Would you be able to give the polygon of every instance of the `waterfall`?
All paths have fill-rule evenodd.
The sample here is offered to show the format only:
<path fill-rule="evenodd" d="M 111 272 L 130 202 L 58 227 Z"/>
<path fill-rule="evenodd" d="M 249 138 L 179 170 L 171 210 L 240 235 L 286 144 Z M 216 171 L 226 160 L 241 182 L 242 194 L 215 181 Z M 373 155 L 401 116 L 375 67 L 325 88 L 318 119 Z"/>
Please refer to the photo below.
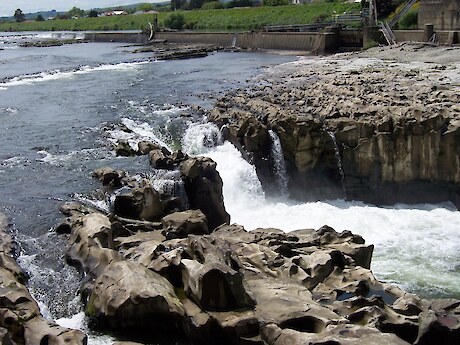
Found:
<path fill-rule="evenodd" d="M 288 194 L 288 179 L 286 165 L 279 136 L 273 130 L 269 130 L 269 134 L 271 139 L 271 146 L 270 157 L 273 163 L 272 169 L 275 176 L 277 186 L 281 195 L 286 197 Z"/>
<path fill-rule="evenodd" d="M 182 140 L 182 148 L 185 153 L 192 155 L 204 154 L 216 146 L 222 143 L 222 137 L 221 133 L 216 125 L 211 123 L 206 123 L 202 124 L 192 124 L 186 131 Z"/>
<path fill-rule="evenodd" d="M 232 43 L 231 47 L 234 48 L 236 47 L 237 38 L 237 34 L 234 34 L 232 38 Z"/>
<path fill-rule="evenodd" d="M 332 140 L 334 147 L 336 162 L 337 166 L 341 179 L 341 183 L 344 194 L 344 197 L 346 197 L 345 180 L 345 175 L 343 170 L 342 161 L 338 144 L 335 136 L 333 132 L 331 131 L 327 131 L 328 134 Z"/>

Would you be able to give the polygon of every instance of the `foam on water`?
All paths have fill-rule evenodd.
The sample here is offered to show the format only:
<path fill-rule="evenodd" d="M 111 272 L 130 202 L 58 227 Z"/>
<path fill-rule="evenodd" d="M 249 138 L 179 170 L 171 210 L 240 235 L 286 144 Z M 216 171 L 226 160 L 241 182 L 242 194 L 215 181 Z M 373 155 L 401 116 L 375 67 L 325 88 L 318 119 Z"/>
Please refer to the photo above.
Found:
<path fill-rule="evenodd" d="M 114 64 L 106 64 L 98 66 L 81 66 L 76 69 L 65 71 L 59 69 L 24 75 L 17 76 L 12 78 L 8 78 L 0 82 L 0 91 L 14 86 L 29 85 L 38 83 L 71 78 L 77 75 L 92 73 L 100 71 L 111 71 L 115 70 L 122 71 L 129 71 L 137 69 L 139 65 L 149 63 L 146 61 L 141 61 L 139 62 L 126 62 Z"/>
<path fill-rule="evenodd" d="M 139 142 L 144 141 L 150 141 L 157 144 L 167 148 L 168 150 L 173 151 L 170 145 L 167 141 L 171 140 L 168 138 L 164 138 L 162 134 L 159 130 L 159 128 L 155 128 L 147 122 L 141 122 L 133 120 L 129 118 L 122 118 L 121 122 L 128 130 L 117 129 L 111 130 L 107 132 L 109 136 L 108 140 L 113 143 L 115 143 L 120 140 L 126 140 L 133 149 L 137 150 Z"/>
<path fill-rule="evenodd" d="M 117 340 L 111 336 L 105 335 L 98 335 L 93 333 L 89 331 L 87 324 L 86 318 L 84 312 L 80 312 L 68 318 L 61 318 L 56 320 L 57 324 L 63 327 L 80 330 L 88 335 L 88 345 L 103 345 L 112 344 Z"/>
<path fill-rule="evenodd" d="M 183 151 L 191 155 L 201 154 L 207 152 L 215 147 L 219 144 L 222 144 L 222 137 L 220 132 L 217 126 L 211 123 L 197 123 L 190 125 L 185 134 L 182 140 L 182 147 Z"/>
<path fill-rule="evenodd" d="M 203 147 L 202 154 L 208 156 L 217 162 L 217 167 L 223 180 L 224 205 L 231 216 L 231 222 L 242 224 L 249 230 L 260 227 L 275 227 L 287 232 L 304 228 L 318 228 L 324 225 L 330 225 L 338 231 L 349 230 L 364 237 L 366 243 L 375 245 L 372 267 L 379 279 L 396 283 L 410 290 L 426 296 L 445 296 L 460 297 L 460 238 L 457 233 L 460 228 L 460 212 L 455 211 L 451 205 L 396 205 L 392 207 L 378 207 L 362 203 L 339 200 L 303 203 L 294 202 L 282 197 L 276 200 L 265 198 L 254 167 L 244 160 L 240 153 L 231 143 L 227 142 L 211 149 L 197 142 L 194 148 Z M 200 127 L 195 126 L 189 130 L 195 135 L 189 137 L 199 141 L 203 139 L 197 132 Z M 203 127 L 205 134 L 210 128 Z"/>

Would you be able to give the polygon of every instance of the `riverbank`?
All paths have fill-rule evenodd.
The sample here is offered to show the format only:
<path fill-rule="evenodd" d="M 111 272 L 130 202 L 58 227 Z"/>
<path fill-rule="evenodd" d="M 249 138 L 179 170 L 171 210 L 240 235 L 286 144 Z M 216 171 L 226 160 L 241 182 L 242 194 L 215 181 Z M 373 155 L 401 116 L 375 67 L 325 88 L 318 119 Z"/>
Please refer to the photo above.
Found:
<path fill-rule="evenodd" d="M 226 137 L 252 157 L 262 183 L 269 187 L 275 178 L 270 170 L 268 129 L 275 131 L 280 138 L 289 177 L 288 187 L 291 196 L 300 200 L 316 200 L 324 198 L 344 198 L 379 204 L 438 202 L 449 201 L 460 207 L 459 125 L 460 113 L 458 90 L 460 78 L 457 48 L 408 43 L 390 47 L 380 48 L 317 59 L 305 59 L 278 67 L 258 80 L 259 86 L 233 92 L 220 100 L 208 117 L 220 126 L 227 126 Z"/>

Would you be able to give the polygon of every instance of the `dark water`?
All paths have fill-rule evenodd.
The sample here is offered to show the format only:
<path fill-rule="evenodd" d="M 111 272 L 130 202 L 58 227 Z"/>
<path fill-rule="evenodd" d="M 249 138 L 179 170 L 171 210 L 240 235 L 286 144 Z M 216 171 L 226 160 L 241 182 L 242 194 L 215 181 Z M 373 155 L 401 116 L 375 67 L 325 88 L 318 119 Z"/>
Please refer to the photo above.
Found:
<path fill-rule="evenodd" d="M 185 115 L 199 116 L 190 107 L 191 103 L 209 108 L 214 101 L 209 97 L 243 85 L 246 80 L 263 71 L 264 67 L 289 61 L 295 58 L 259 53 L 216 53 L 205 58 L 182 61 L 154 62 L 151 54 L 132 54 L 131 48 L 114 43 L 87 43 L 45 48 L 19 48 L 18 43 L 32 39 L 30 35 L 14 36 L 3 34 L 0 41 L 0 77 L 0 211 L 11 218 L 22 249 L 20 263 L 31 275 L 30 285 L 34 296 L 47 307 L 54 318 L 71 316 L 81 309 L 77 294 L 79 278 L 74 269 L 64 264 L 65 237 L 56 235 L 52 229 L 60 220 L 58 208 L 63 201 L 88 198 L 100 184 L 91 178 L 91 170 L 103 166 L 110 166 L 131 172 L 150 171 L 146 158 L 121 158 L 114 155 L 111 142 L 125 134 L 118 126 L 121 122 L 136 129 L 138 136 L 161 140 L 174 147 L 191 118 Z"/>

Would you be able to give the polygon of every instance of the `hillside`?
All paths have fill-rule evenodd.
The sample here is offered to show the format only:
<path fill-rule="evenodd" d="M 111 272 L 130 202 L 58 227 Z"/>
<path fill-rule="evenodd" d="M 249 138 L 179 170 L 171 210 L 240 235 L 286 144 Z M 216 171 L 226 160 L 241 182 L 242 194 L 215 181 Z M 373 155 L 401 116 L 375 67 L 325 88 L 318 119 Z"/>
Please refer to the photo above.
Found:
<path fill-rule="evenodd" d="M 360 4 L 338 3 L 311 3 L 313 4 L 280 6 L 273 7 L 271 6 L 214 10 L 175 11 L 184 15 L 186 28 L 192 28 L 196 30 L 222 31 L 233 30 L 256 30 L 268 25 L 310 24 L 318 20 L 330 18 L 333 13 L 356 12 L 360 11 Z M 104 30 L 145 30 L 148 26 L 148 22 L 153 22 L 152 14 L 141 14 L 139 15 L 129 15 L 93 18 L 68 19 L 64 20 L 58 19 L 41 22 L 5 23 L 0 24 L 0 31 L 78 31 L 93 30 L 97 31 Z M 164 21 L 172 12 L 160 12 L 158 16 L 159 25 L 164 27 Z"/>

